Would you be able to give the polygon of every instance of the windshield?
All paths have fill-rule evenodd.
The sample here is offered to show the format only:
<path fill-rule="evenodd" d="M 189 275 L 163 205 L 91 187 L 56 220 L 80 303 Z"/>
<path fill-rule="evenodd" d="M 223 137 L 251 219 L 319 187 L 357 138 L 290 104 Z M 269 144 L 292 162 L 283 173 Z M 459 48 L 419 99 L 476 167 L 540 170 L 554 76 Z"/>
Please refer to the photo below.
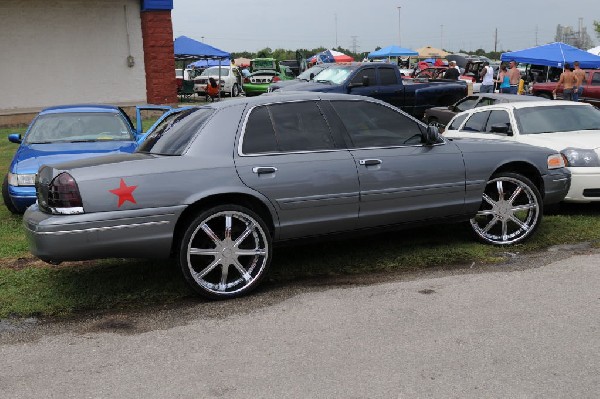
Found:
<path fill-rule="evenodd" d="M 134 138 L 125 120 L 119 114 L 112 112 L 91 112 L 87 113 L 79 112 L 65 113 L 47 114 L 39 116 L 34 123 L 24 140 L 26 144 L 65 142 L 82 142 L 124 140 L 133 140 Z"/>
<path fill-rule="evenodd" d="M 323 71 L 314 79 L 315 81 L 325 83 L 342 84 L 347 78 L 356 68 L 350 67 L 340 67 L 342 68 L 335 67 L 331 67 Z"/>
<path fill-rule="evenodd" d="M 304 71 L 304 72 L 298 75 L 297 79 L 308 81 L 310 80 L 310 78 L 311 72 L 316 77 L 319 73 L 323 71 L 325 68 L 320 66 L 314 66 Z"/>
<path fill-rule="evenodd" d="M 195 108 L 170 115 L 163 120 L 148 136 L 138 148 L 136 152 L 143 152 L 156 154 L 173 155 L 181 155 L 191 141 L 200 130 L 200 129 L 214 111 L 209 108 Z"/>
<path fill-rule="evenodd" d="M 223 76 L 228 76 L 230 71 L 229 68 L 220 67 L 210 67 L 202 72 L 201 76 L 218 76 L 219 74 L 219 68 L 220 70 L 220 75 Z"/>
<path fill-rule="evenodd" d="M 251 70 L 255 70 L 270 69 L 274 70 L 276 69 L 276 65 L 275 60 L 267 59 L 255 59 L 251 61 Z"/>
<path fill-rule="evenodd" d="M 591 106 L 563 105 L 552 106 L 532 107 L 517 109 L 514 112 L 520 134 L 532 134 L 562 132 L 584 130 L 600 130 L 600 110 Z"/>

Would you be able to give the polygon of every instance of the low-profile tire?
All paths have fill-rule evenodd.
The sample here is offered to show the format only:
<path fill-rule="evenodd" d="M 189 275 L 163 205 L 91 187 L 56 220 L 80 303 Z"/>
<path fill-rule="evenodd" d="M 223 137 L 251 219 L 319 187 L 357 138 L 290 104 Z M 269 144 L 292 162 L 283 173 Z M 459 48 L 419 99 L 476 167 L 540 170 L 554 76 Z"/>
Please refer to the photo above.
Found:
<path fill-rule="evenodd" d="M 210 299 L 228 299 L 244 295 L 256 288 L 267 273 L 272 255 L 272 239 L 268 229 L 262 218 L 249 209 L 236 205 L 222 205 L 205 210 L 195 215 L 188 225 L 180 242 L 179 253 L 179 263 L 184 276 L 189 285 L 199 294 Z"/>
<path fill-rule="evenodd" d="M 530 237 L 538 227 L 543 217 L 543 205 L 540 193 L 536 186 L 527 178 L 517 173 L 504 172 L 494 175 L 486 184 L 480 209 L 470 221 L 471 228 L 479 241 L 489 244 L 498 245 L 507 245 L 520 243 Z"/>
<path fill-rule="evenodd" d="M 16 214 L 21 214 L 24 212 L 20 212 L 14 205 L 10 197 L 8 187 L 8 177 L 6 174 L 3 180 L 1 191 L 2 191 L 2 193 L 3 201 L 6 207 L 11 213 Z"/>
<path fill-rule="evenodd" d="M 239 88 L 237 84 L 235 84 L 232 86 L 231 93 L 231 97 L 235 97 L 239 96 Z"/>

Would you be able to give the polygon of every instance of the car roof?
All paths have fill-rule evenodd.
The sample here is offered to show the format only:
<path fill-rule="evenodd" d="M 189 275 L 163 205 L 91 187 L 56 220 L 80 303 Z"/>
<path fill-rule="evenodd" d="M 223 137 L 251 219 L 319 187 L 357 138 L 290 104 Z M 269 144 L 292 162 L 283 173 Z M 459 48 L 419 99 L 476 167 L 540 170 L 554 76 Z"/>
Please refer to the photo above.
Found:
<path fill-rule="evenodd" d="M 549 101 L 548 99 L 544 99 L 540 97 L 523 95 L 519 95 L 500 93 L 479 93 L 477 94 L 473 94 L 472 96 L 492 98 L 493 99 L 498 99 L 507 100 L 507 102 L 515 102 L 536 101 Z"/>
<path fill-rule="evenodd" d="M 503 103 L 499 103 L 492 105 L 484 106 L 475 108 L 471 110 L 463 111 L 466 112 L 477 111 L 489 109 L 496 109 L 500 108 L 509 109 L 517 109 L 539 107 L 571 106 L 592 106 L 589 104 L 581 102 L 577 102 L 562 100 L 555 100 L 551 101 L 543 100 L 537 101 L 527 101 L 519 102 Z"/>
<path fill-rule="evenodd" d="M 59 113 L 66 113 L 89 112 L 107 112 L 118 113 L 122 112 L 120 108 L 116 106 L 112 105 L 98 104 L 76 104 L 74 105 L 64 105 L 48 107 L 44 109 L 40 112 L 40 115 L 44 114 Z"/>

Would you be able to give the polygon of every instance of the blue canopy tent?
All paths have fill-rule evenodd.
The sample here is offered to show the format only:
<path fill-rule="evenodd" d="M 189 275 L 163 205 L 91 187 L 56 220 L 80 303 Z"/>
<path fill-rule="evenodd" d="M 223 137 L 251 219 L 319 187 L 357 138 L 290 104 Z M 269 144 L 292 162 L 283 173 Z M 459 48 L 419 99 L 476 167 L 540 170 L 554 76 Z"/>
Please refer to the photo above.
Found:
<path fill-rule="evenodd" d="M 571 64 L 575 61 L 579 61 L 581 68 L 600 68 L 600 57 L 583 50 L 578 49 L 569 45 L 559 42 L 549 44 L 531 48 L 518 51 L 504 53 L 500 56 L 501 61 L 507 61 L 514 60 L 520 63 L 564 68 L 564 64 L 567 62 Z"/>
<path fill-rule="evenodd" d="M 221 65 L 228 65 L 230 64 L 230 60 L 231 59 L 228 58 L 220 60 L 222 59 L 217 60 L 213 59 L 201 59 L 197 61 L 191 63 L 187 65 L 187 68 L 204 68 Z"/>
<path fill-rule="evenodd" d="M 220 66 L 227 62 L 225 65 L 229 65 L 230 53 L 220 50 L 208 45 L 185 36 L 179 36 L 174 41 L 174 56 L 176 60 L 188 62 L 194 60 L 210 61 L 215 62 L 215 66 Z M 221 80 L 219 72 L 219 81 Z M 219 92 L 219 98 L 220 96 L 220 90 Z M 184 80 L 184 85 L 186 84 Z"/>
<path fill-rule="evenodd" d="M 367 55 L 367 58 L 371 59 L 384 58 L 396 57 L 405 56 L 418 56 L 418 52 L 410 49 L 404 48 L 398 46 L 392 45 L 372 52 Z"/>

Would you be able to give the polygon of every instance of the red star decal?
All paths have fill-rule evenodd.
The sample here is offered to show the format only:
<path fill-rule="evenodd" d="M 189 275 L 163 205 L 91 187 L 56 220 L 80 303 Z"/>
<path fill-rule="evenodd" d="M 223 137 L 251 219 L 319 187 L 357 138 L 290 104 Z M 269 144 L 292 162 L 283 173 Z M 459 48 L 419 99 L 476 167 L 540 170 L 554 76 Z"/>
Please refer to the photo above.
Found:
<path fill-rule="evenodd" d="M 132 193 L 138 186 L 127 186 L 122 177 L 121 179 L 119 188 L 115 189 L 109 191 L 119 197 L 118 208 L 122 206 L 124 202 L 129 201 L 136 204 L 136 201 Z"/>

